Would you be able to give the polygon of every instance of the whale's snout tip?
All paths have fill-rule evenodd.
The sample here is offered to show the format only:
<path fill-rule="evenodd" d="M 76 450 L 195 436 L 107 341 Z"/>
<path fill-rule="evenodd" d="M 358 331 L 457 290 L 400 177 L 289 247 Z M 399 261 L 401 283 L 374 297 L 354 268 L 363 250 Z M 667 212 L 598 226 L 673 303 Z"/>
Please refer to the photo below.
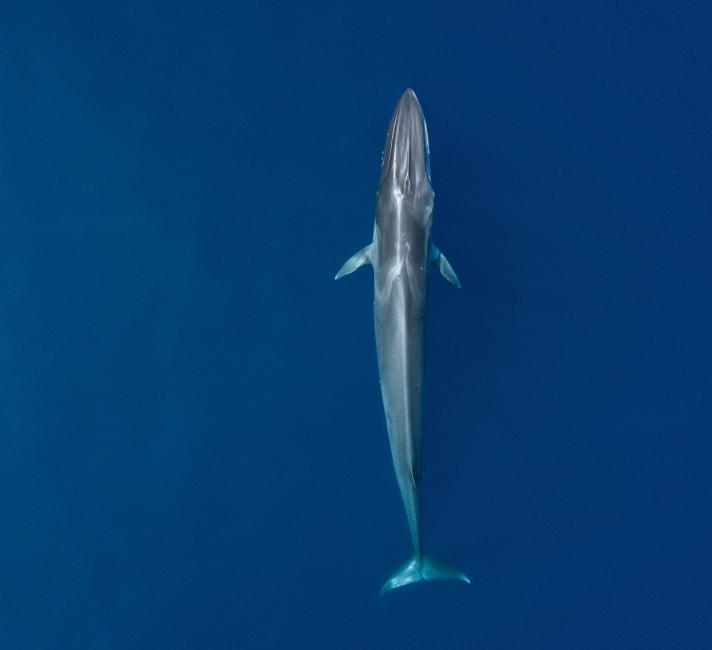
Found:
<path fill-rule="evenodd" d="M 419 102 L 415 93 L 412 88 L 408 87 L 403 93 L 399 101 L 399 107 L 403 108 L 405 106 L 419 106 Z"/>

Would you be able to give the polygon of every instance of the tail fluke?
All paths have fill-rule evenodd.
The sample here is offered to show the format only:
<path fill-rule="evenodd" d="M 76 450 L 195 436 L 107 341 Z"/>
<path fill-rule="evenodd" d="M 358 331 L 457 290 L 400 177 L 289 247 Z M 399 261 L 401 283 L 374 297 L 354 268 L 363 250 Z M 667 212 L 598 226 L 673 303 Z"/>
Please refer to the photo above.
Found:
<path fill-rule="evenodd" d="M 403 565 L 386 581 L 381 590 L 382 595 L 393 589 L 417 582 L 444 579 L 460 580 L 469 584 L 470 580 L 468 576 L 459 570 L 432 556 L 422 555 L 419 559 L 415 556 Z"/>

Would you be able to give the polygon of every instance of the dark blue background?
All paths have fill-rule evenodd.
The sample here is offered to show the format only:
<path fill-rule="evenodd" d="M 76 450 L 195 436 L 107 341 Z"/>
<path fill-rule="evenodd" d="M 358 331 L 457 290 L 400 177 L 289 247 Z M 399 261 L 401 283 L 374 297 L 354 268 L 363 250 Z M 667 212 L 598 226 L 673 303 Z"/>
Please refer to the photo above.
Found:
<path fill-rule="evenodd" d="M 712 11 L 708 2 L 278 4 L 238 3 L 32 2 L 3 5 L 0 15 L 0 645 L 3 649 L 248 648 L 712 648 L 711 392 L 712 248 Z M 424 527 L 427 548 L 470 573 L 473 585 L 430 583 L 378 597 L 381 583 L 411 552 L 388 451 L 376 371 L 368 269 L 335 284 L 332 276 L 346 258 L 370 240 L 380 154 L 393 105 L 407 85 L 416 89 L 429 121 L 436 202 L 434 236 L 464 282 L 461 293 L 432 274 L 424 458 Z"/>

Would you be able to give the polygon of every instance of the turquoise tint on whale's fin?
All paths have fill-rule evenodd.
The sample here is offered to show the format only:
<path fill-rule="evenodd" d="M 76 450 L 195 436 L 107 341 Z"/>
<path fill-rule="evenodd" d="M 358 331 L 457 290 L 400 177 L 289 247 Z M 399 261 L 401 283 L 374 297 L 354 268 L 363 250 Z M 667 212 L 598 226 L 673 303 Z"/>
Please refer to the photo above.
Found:
<path fill-rule="evenodd" d="M 413 557 L 403 565 L 386 581 L 381 590 L 381 596 L 391 590 L 421 581 L 439 580 L 443 579 L 460 580 L 470 584 L 470 580 L 468 576 L 459 570 L 432 556 L 422 555 L 420 559 Z"/>
<path fill-rule="evenodd" d="M 371 258 L 372 244 L 370 244 L 363 248 L 346 261 L 346 262 L 338 272 L 335 277 L 337 280 L 342 277 L 351 273 L 361 267 L 362 265 L 371 263 Z"/>
<path fill-rule="evenodd" d="M 437 265 L 443 277 L 458 288 L 462 288 L 460 282 L 454 270 L 445 256 L 435 245 L 431 244 L 430 253 L 430 263 Z"/>

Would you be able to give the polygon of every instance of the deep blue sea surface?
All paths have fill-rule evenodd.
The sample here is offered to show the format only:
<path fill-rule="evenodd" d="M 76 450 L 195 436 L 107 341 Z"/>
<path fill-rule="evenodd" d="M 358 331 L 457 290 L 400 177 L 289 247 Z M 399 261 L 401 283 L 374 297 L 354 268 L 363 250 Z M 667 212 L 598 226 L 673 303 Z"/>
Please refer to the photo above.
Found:
<path fill-rule="evenodd" d="M 712 648 L 712 6 L 707 2 L 320 2 L 56 2 L 28 0 L 0 7 L 0 646 L 1 650 L 260 649 L 701 649 Z M 425 548 L 469 572 L 473 583 L 427 583 L 379 596 L 381 582 L 410 555 L 410 542 L 389 454 L 375 359 L 370 268 L 334 283 L 336 269 L 371 237 L 381 152 L 391 111 L 406 86 L 416 90 L 428 120 L 436 207 L 433 236 L 463 281 L 460 292 L 433 272 L 430 278 L 423 470 Z"/>

